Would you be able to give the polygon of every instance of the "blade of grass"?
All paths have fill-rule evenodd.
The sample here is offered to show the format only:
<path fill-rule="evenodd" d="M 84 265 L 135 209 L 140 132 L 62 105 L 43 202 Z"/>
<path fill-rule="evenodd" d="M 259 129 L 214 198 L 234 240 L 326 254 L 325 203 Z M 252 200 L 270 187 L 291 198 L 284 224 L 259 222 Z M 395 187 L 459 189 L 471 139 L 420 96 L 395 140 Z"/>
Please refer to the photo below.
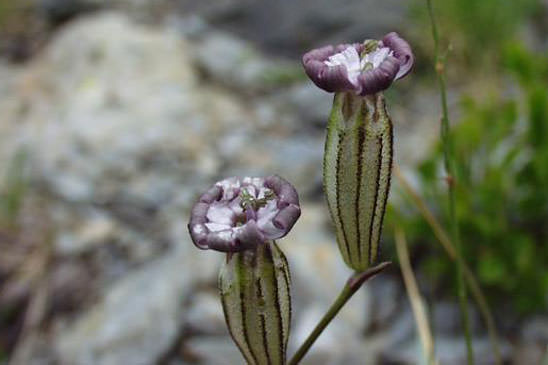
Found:
<path fill-rule="evenodd" d="M 429 365 L 434 365 L 438 364 L 434 352 L 434 343 L 427 317 L 426 311 L 424 306 L 424 302 L 420 294 L 418 286 L 411 266 L 407 244 L 404 232 L 400 226 L 395 226 L 395 240 L 397 253 L 404 282 L 416 323 L 418 332 L 425 356 Z"/>
<path fill-rule="evenodd" d="M 428 207 L 426 203 L 414 189 L 401 172 L 398 165 L 394 165 L 394 175 L 397 177 L 406 193 L 410 196 L 423 217 L 430 226 L 435 236 L 450 258 L 455 261 L 460 261 L 463 270 L 464 278 L 478 306 L 485 323 L 493 349 L 496 363 L 500 364 L 502 363 L 498 338 L 498 333 L 495 322 L 487 301 L 472 271 L 456 250 L 453 245 L 449 236 L 437 220 Z"/>
<path fill-rule="evenodd" d="M 462 258 L 462 244 L 460 240 L 458 221 L 456 213 L 456 203 L 455 184 L 456 178 L 455 160 L 453 154 L 453 143 L 450 132 L 450 128 L 445 76 L 446 59 L 440 55 L 439 36 L 433 8 L 431 0 L 426 0 L 431 25 L 435 51 L 435 68 L 439 86 L 442 112 L 441 123 L 441 138 L 443 147 L 444 163 L 448 179 L 449 221 L 451 232 L 452 240 L 458 253 Z M 466 287 L 464 283 L 463 275 L 462 260 L 458 260 L 456 264 L 457 268 L 457 281 L 459 305 L 463 316 L 463 324 L 467 353 L 467 361 L 469 365 L 474 363 L 473 349 L 470 329 Z"/>

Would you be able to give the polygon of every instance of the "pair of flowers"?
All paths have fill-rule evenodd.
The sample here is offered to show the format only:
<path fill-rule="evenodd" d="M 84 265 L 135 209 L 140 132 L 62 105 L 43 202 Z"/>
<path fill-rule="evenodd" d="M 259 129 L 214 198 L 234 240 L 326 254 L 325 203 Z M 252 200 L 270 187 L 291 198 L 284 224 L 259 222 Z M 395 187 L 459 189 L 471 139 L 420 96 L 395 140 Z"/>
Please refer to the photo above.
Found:
<path fill-rule="evenodd" d="M 265 178 L 229 178 L 218 182 L 199 198 L 192 211 L 189 229 L 193 241 L 199 249 L 212 249 L 225 252 L 238 252 L 251 249 L 262 243 L 284 237 L 293 226 L 300 215 L 300 210 L 297 192 L 293 186 L 279 176 L 272 176 Z M 371 96 L 388 88 L 392 82 L 407 75 L 411 70 L 414 60 L 410 45 L 396 33 L 392 32 L 383 37 L 381 41 L 367 40 L 362 43 L 328 46 L 310 51 L 303 56 L 303 64 L 306 73 L 317 86 L 329 92 L 348 93 L 361 97 Z"/>
<path fill-rule="evenodd" d="M 409 44 L 395 33 L 389 33 L 381 41 L 367 40 L 360 44 L 349 44 L 325 47 L 308 52 L 302 57 L 306 73 L 317 86 L 336 95 L 328 122 L 324 158 L 324 188 L 341 255 L 348 266 L 358 272 L 368 269 L 376 260 L 390 183 L 393 151 L 392 123 L 387 113 L 382 92 L 394 81 L 408 74 L 414 61 Z M 283 253 L 274 241 L 285 236 L 295 224 L 301 213 L 297 191 L 290 183 L 278 176 L 230 178 L 217 182 L 202 195 L 192 209 L 189 230 L 194 244 L 201 249 L 211 249 L 228 253 L 219 276 L 219 287 L 225 318 L 231 335 L 248 364 L 286 364 L 286 352 L 290 328 L 291 306 L 289 266 Z"/>

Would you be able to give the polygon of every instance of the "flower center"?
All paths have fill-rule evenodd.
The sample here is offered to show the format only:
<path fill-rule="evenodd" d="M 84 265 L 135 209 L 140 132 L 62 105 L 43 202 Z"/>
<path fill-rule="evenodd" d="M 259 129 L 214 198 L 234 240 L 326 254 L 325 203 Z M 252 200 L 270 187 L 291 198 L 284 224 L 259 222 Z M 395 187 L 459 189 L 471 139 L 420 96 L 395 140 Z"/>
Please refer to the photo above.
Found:
<path fill-rule="evenodd" d="M 241 198 L 240 206 L 245 210 L 252 209 L 253 211 L 257 211 L 261 208 L 267 205 L 268 201 L 276 198 L 275 194 L 272 190 L 264 188 L 260 191 L 258 196 L 256 197 L 247 190 L 248 189 L 242 188 L 240 194 L 240 200 Z"/>
<path fill-rule="evenodd" d="M 373 69 L 379 67 L 384 60 L 388 57 L 393 55 L 393 52 L 387 47 L 379 47 L 374 50 L 370 52 L 363 55 L 361 61 L 361 68 L 365 71 L 369 69 Z"/>
<path fill-rule="evenodd" d="M 354 85 L 358 86 L 358 77 L 361 71 L 360 58 L 356 49 L 352 46 L 350 46 L 342 52 L 333 55 L 328 58 L 329 59 L 323 62 L 328 66 L 332 67 L 341 65 L 345 67 L 347 71 L 347 76 L 349 81 Z"/>
<path fill-rule="evenodd" d="M 379 41 L 373 40 L 366 40 L 363 45 L 364 47 L 360 56 L 354 46 L 349 46 L 343 51 L 330 56 L 324 63 L 328 66 L 332 67 L 341 65 L 345 67 L 347 72 L 347 78 L 353 85 L 358 86 L 358 77 L 363 72 L 379 67 L 386 58 L 393 55 L 393 52 L 387 47 L 380 47 Z"/>

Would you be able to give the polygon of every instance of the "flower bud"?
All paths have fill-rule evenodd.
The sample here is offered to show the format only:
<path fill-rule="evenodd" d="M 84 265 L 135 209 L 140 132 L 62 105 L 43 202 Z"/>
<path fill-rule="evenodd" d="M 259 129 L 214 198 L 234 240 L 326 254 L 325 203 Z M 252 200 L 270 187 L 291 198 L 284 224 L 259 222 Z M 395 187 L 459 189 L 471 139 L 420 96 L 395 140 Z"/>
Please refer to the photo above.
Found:
<path fill-rule="evenodd" d="M 231 335 L 248 364 L 264 364 L 281 365 L 286 363 L 286 352 L 290 326 L 291 308 L 289 267 L 285 256 L 275 243 L 271 241 L 263 244 L 259 244 L 256 249 L 227 254 L 227 259 L 221 270 L 219 278 L 219 286 L 224 314 Z"/>
<path fill-rule="evenodd" d="M 384 97 L 381 92 L 373 95 L 359 96 L 352 92 L 340 92 L 335 94 L 333 108 L 329 119 L 324 158 L 324 187 L 331 216 L 336 228 L 337 241 L 344 260 L 354 270 L 363 271 L 375 262 L 378 254 L 381 231 L 390 186 L 393 151 L 392 123 L 386 111 Z"/>

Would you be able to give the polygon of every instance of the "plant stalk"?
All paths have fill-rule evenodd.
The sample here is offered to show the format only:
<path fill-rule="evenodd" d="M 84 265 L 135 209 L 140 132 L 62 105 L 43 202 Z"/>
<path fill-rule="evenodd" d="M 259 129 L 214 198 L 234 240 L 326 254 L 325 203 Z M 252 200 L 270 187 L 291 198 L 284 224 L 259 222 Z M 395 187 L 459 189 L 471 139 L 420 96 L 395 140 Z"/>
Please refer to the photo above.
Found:
<path fill-rule="evenodd" d="M 462 259 L 462 245 L 460 239 L 456 208 L 455 180 L 456 180 L 455 162 L 453 154 L 453 142 L 450 133 L 450 129 L 446 87 L 445 76 L 445 58 L 440 56 L 439 47 L 439 35 L 435 19 L 434 12 L 431 0 L 426 0 L 430 19 L 435 50 L 435 66 L 440 92 L 440 98 L 442 110 L 441 125 L 441 138 L 443 146 L 444 163 L 447 174 L 449 206 L 449 223 L 451 227 L 451 231 L 452 239 L 458 254 Z M 463 318 L 463 324 L 467 353 L 467 361 L 469 365 L 474 364 L 474 359 L 468 311 L 466 287 L 464 283 L 463 269 L 461 260 L 457 260 L 457 286 L 459 302 Z"/>
<path fill-rule="evenodd" d="M 347 302 L 358 290 L 365 282 L 382 271 L 392 263 L 389 262 L 383 262 L 373 267 L 372 267 L 361 273 L 355 273 L 350 277 L 339 295 L 317 325 L 316 326 L 288 363 L 288 365 L 295 365 L 299 363 L 309 350 L 310 348 L 328 325 L 335 317 Z"/>
<path fill-rule="evenodd" d="M 485 296 L 472 271 L 458 254 L 449 236 L 429 209 L 426 203 L 410 184 L 400 170 L 399 165 L 394 165 L 394 174 L 398 179 L 406 192 L 411 198 L 423 217 L 431 228 L 437 239 L 448 255 L 451 260 L 456 261 L 460 261 L 463 268 L 464 277 L 473 297 L 475 299 L 481 314 L 485 322 L 492 346 L 496 364 L 502 364 L 498 338 L 498 333 L 494 319 Z"/>
<path fill-rule="evenodd" d="M 434 346 L 434 342 L 427 316 L 426 310 L 421 296 L 419 290 L 418 285 L 412 270 L 405 234 L 401 227 L 395 226 L 395 237 L 396 249 L 405 286 L 417 326 L 419 336 L 428 365 L 437 365 L 438 363 L 435 357 Z"/>

